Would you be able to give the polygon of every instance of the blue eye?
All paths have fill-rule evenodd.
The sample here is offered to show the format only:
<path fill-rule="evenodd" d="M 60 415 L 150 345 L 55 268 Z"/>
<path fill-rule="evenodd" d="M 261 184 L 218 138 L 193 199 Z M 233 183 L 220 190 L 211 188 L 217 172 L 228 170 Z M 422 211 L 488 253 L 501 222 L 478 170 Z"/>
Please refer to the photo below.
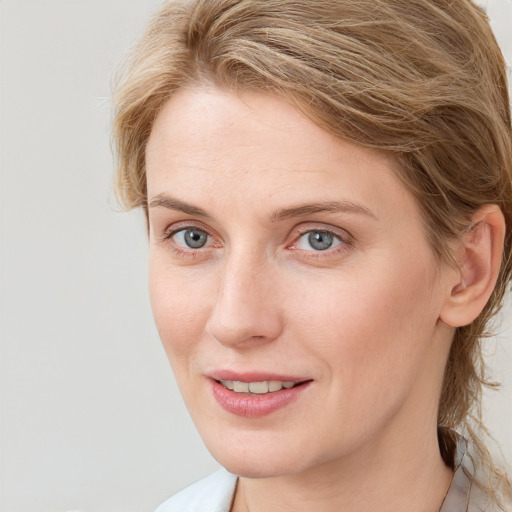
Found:
<path fill-rule="evenodd" d="M 317 230 L 312 230 L 302 235 L 298 240 L 296 247 L 301 250 L 305 250 L 324 251 L 335 247 L 341 244 L 340 237 L 329 231 Z"/>
<path fill-rule="evenodd" d="M 178 245 L 192 249 L 198 249 L 202 248 L 207 244 L 209 237 L 207 233 L 199 229 L 195 228 L 187 228 L 176 232 L 172 236 L 173 239 Z"/>

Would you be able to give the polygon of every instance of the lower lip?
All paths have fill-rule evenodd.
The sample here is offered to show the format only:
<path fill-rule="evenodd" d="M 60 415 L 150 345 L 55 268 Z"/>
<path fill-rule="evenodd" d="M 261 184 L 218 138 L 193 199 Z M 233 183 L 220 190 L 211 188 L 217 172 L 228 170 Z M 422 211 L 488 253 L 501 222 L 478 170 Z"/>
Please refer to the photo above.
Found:
<path fill-rule="evenodd" d="M 289 389 L 284 388 L 279 391 L 258 395 L 259 394 L 250 395 L 242 393 L 237 393 L 226 388 L 221 384 L 213 379 L 212 384 L 213 394 L 218 403 L 229 413 L 239 416 L 252 418 L 266 416 L 286 406 L 299 397 L 300 394 L 309 386 L 311 382 L 307 382 Z"/>

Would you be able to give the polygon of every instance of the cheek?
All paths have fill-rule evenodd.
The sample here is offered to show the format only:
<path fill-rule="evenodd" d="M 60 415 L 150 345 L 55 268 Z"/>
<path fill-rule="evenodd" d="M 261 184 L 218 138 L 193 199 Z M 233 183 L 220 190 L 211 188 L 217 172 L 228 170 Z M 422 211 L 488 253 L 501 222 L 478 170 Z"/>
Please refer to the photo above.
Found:
<path fill-rule="evenodd" d="M 301 324 L 300 330 L 304 333 L 303 341 L 311 353 L 325 362 L 333 379 L 340 382 L 336 388 L 354 396 L 362 396 L 372 388 L 372 393 L 366 394 L 366 400 L 373 395 L 376 401 L 390 388 L 409 383 L 413 380 L 431 341 L 438 317 L 435 302 L 430 292 L 425 285 L 429 278 L 425 271 L 428 265 L 407 268 L 402 265 L 389 265 L 372 275 L 352 275 L 339 280 L 339 284 L 316 289 L 305 305 L 297 302 L 297 319 Z"/>
<path fill-rule="evenodd" d="M 206 295 L 205 282 L 187 275 L 150 258 L 149 281 L 149 290 L 152 309 L 155 321 L 160 337 L 168 358 L 175 372 L 180 373 L 180 365 L 188 362 L 192 356 L 196 347 L 203 335 L 205 326 L 208 316 L 205 299 Z"/>

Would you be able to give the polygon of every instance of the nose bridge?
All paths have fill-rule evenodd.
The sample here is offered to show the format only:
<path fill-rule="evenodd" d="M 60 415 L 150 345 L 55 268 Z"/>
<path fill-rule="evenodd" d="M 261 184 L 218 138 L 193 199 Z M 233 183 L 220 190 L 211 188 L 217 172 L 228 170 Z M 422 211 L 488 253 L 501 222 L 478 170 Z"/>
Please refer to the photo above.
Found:
<path fill-rule="evenodd" d="M 217 299 L 207 326 L 210 335 L 224 345 L 237 346 L 251 341 L 260 343 L 274 339 L 278 336 L 281 330 L 281 319 L 278 311 L 274 306 L 275 290 L 273 290 L 273 264 L 269 259 L 253 250 L 240 247 L 229 254 L 225 259 L 218 287 Z"/>

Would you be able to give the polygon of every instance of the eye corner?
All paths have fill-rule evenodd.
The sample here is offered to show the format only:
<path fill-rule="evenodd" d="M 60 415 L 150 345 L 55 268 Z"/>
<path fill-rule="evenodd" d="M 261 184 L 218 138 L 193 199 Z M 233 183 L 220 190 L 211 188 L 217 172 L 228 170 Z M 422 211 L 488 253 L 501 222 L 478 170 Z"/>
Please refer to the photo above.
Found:
<path fill-rule="evenodd" d="M 294 252 L 299 256 L 307 258 L 326 258 L 338 256 L 352 248 L 354 244 L 354 239 L 350 233 L 343 229 L 323 225 L 313 224 L 315 225 L 308 224 L 298 227 L 293 235 L 292 241 L 287 245 L 287 249 Z"/>

